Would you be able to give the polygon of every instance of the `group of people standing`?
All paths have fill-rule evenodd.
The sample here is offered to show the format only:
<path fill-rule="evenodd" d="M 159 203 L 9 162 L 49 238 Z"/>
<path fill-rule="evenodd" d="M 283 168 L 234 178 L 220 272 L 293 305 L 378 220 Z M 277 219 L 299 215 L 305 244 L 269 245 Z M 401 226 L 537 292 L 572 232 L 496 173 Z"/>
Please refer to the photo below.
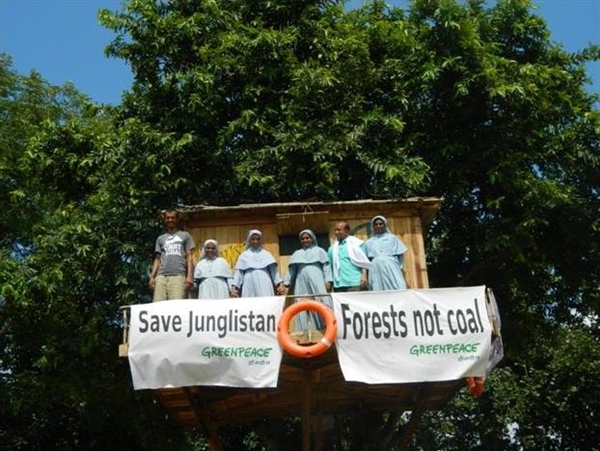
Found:
<path fill-rule="evenodd" d="M 218 299 L 244 297 L 258 297 L 293 294 L 297 298 L 310 298 L 320 300 L 329 304 L 327 293 L 333 292 L 402 290 L 407 288 L 403 272 L 404 255 L 407 249 L 401 240 L 389 230 L 386 218 L 380 215 L 371 218 L 372 236 L 364 241 L 352 235 L 349 224 L 345 221 L 337 222 L 334 229 L 335 240 L 327 251 L 319 246 L 315 233 L 309 229 L 302 230 L 299 234 L 300 247 L 291 255 L 286 276 L 281 278 L 276 258 L 262 246 L 262 232 L 255 228 L 248 232 L 245 250 L 240 255 L 233 269 L 219 253 L 217 240 L 209 239 L 203 243 L 199 261 L 193 266 L 192 254 L 195 244 L 190 234 L 177 228 L 178 217 L 176 211 L 167 211 L 164 216 L 166 232 L 159 236 L 155 245 L 155 257 L 150 277 L 149 285 L 154 294 L 154 301 L 185 298 L 187 291 L 196 285 L 200 299 Z"/>

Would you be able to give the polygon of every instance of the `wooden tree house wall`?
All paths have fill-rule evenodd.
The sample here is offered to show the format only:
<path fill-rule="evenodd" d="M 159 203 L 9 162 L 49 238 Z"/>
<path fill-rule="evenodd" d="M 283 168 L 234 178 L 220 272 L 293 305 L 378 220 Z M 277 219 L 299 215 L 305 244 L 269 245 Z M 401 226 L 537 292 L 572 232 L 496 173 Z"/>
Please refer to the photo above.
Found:
<path fill-rule="evenodd" d="M 191 233 L 196 242 L 196 249 L 194 255 L 194 263 L 198 260 L 203 242 L 209 238 L 217 240 L 222 257 L 226 258 L 233 267 L 239 255 L 245 248 L 248 230 L 257 228 L 263 233 L 263 246 L 274 255 L 278 262 L 281 276 L 285 277 L 291 253 L 300 246 L 298 236 L 301 230 L 309 228 L 317 234 L 320 245 L 326 249 L 334 239 L 333 230 L 337 221 L 346 220 L 357 237 L 365 239 L 371 234 L 370 219 L 377 215 L 385 216 L 392 231 L 409 247 L 405 257 L 405 275 L 409 288 L 429 288 L 427 273 L 424 243 L 424 231 L 431 223 L 442 201 L 438 198 L 412 198 L 400 200 L 371 200 L 328 202 L 303 202 L 260 204 L 247 204 L 227 207 L 213 206 L 187 206 L 180 209 L 182 220 L 181 227 Z"/>

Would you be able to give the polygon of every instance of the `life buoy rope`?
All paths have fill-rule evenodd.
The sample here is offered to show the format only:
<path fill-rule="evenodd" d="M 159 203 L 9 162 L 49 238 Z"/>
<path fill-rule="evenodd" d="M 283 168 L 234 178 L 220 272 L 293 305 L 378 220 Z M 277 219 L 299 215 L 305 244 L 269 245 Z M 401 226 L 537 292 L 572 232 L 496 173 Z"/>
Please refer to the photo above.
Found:
<path fill-rule="evenodd" d="M 329 349 L 334 342 L 337 334 L 337 321 L 331 309 L 323 303 L 312 300 L 300 300 L 285 309 L 278 323 L 277 333 L 280 344 L 287 352 L 297 357 L 304 358 L 310 358 L 318 356 L 322 354 Z M 315 311 L 324 319 L 326 328 L 323 337 L 316 343 L 309 345 L 305 345 L 299 344 L 293 341 L 289 334 L 289 324 L 293 317 L 299 313 L 308 310 Z"/>

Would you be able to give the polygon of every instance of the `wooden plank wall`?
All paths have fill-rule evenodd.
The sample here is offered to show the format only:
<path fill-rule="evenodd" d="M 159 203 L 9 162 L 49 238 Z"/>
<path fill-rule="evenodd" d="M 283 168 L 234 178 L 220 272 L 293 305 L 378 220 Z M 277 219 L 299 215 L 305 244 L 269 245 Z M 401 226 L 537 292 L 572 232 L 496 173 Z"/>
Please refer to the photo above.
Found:
<path fill-rule="evenodd" d="M 311 217 L 308 213 L 304 221 L 294 221 L 282 212 L 282 208 L 270 206 L 264 207 L 258 205 L 254 208 L 233 208 L 229 211 L 225 208 L 208 211 L 186 211 L 184 215 L 184 229 L 189 231 L 195 240 L 197 247 L 194 257 L 194 263 L 199 257 L 202 244 L 208 238 L 218 240 L 221 255 L 228 260 L 233 267 L 240 253 L 244 250 L 248 231 L 255 228 L 263 232 L 263 246 L 272 253 L 278 262 L 281 276 L 285 276 L 289 261 L 289 255 L 280 256 L 278 231 L 291 229 L 289 224 L 282 224 L 281 221 L 291 221 L 299 229 L 293 233 L 298 233 L 305 228 L 311 228 Z M 405 275 L 409 288 L 429 288 L 427 273 L 421 215 L 417 208 L 410 204 L 401 208 L 393 204 L 380 204 L 372 205 L 368 201 L 364 204 L 353 203 L 345 208 L 329 209 L 328 213 L 329 239 L 331 243 L 335 238 L 333 232 L 335 224 L 342 219 L 348 221 L 352 229 L 357 229 L 355 235 L 362 239 L 368 238 L 368 226 L 372 217 L 380 214 L 386 217 L 390 230 L 404 242 L 408 249 L 405 255 Z M 323 228 L 323 213 L 313 217 L 318 228 Z M 291 212 L 296 215 L 303 213 Z"/>

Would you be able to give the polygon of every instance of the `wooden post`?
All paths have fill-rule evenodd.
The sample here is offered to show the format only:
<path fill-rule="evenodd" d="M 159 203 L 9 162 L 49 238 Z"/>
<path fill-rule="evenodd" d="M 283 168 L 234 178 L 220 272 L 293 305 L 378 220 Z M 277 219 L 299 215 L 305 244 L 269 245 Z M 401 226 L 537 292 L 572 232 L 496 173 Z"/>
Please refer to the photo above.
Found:
<path fill-rule="evenodd" d="M 323 451 L 323 425 L 324 417 L 320 408 L 316 415 L 315 434 L 315 448 L 314 446 L 315 451 Z"/>
<path fill-rule="evenodd" d="M 122 312 L 123 320 L 123 339 L 122 344 L 119 345 L 119 357 L 128 357 L 128 347 L 129 325 L 129 319 L 130 307 L 128 306 L 120 307 Z"/>
<path fill-rule="evenodd" d="M 209 447 L 211 451 L 223 451 L 224 449 L 222 442 L 219 435 L 217 426 L 211 420 L 209 411 L 205 403 L 192 394 L 189 388 L 185 387 L 184 390 L 186 393 L 202 429 L 204 432 L 208 441 Z"/>
<path fill-rule="evenodd" d="M 432 390 L 432 384 L 424 383 L 417 388 L 414 398 L 414 408 L 411 413 L 409 421 L 402 427 L 401 434 L 398 440 L 395 444 L 394 451 L 403 451 L 407 450 L 422 417 L 426 409 L 424 408 L 425 402 Z"/>
<path fill-rule="evenodd" d="M 311 438 L 310 431 L 311 396 L 312 384 L 312 376 L 310 368 L 305 364 L 302 369 L 302 383 L 301 387 L 302 403 L 302 451 L 310 451 Z"/>

